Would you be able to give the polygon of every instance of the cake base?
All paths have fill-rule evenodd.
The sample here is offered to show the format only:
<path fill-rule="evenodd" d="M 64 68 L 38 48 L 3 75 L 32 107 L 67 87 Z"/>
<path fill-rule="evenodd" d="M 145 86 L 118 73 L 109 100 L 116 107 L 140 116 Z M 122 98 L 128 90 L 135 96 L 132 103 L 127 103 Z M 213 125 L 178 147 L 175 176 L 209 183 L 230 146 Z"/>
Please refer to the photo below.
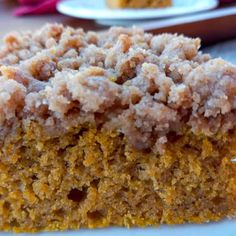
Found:
<path fill-rule="evenodd" d="M 12 230 L 16 232 L 27 231 L 58 230 L 75 229 L 82 227 L 94 228 L 114 225 L 119 226 L 143 226 L 158 225 L 162 223 L 173 224 L 181 224 L 187 222 L 199 223 L 219 220 L 225 217 L 233 215 L 236 211 L 236 165 L 232 160 L 236 152 L 236 131 L 223 136 L 218 135 L 213 138 L 193 134 L 187 130 L 180 136 L 173 133 L 169 133 L 166 151 L 163 155 L 156 154 L 150 149 L 140 151 L 128 145 L 126 139 L 123 135 L 102 130 L 91 127 L 82 127 L 74 128 L 62 134 L 53 136 L 46 134 L 44 129 L 37 123 L 32 122 L 22 128 L 18 128 L 15 134 L 8 135 L 1 147 L 0 158 L 0 230 L 8 231 Z"/>

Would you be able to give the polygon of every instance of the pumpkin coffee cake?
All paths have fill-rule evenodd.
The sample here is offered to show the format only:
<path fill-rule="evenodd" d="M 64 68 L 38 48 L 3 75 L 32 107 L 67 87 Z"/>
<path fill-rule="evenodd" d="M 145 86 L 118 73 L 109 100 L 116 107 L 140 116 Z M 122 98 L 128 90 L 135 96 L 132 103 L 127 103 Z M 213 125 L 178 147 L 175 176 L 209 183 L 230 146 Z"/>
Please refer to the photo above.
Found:
<path fill-rule="evenodd" d="M 157 8 L 170 7 L 172 4 L 172 0 L 135 0 L 106 0 L 108 6 L 112 8 Z"/>
<path fill-rule="evenodd" d="M 55 24 L 45 26 L 35 32 L 13 33 L 6 36 L 0 54 L 0 175 L 0 230 L 29 231 L 77 229 L 83 227 L 91 228 L 112 226 L 144 226 L 164 224 L 181 224 L 187 222 L 199 223 L 219 220 L 226 217 L 233 217 L 236 211 L 236 164 L 234 160 L 236 153 L 236 67 L 221 59 L 211 59 L 209 55 L 199 53 L 200 40 L 171 34 L 153 35 L 136 28 L 112 28 L 108 31 L 100 33 L 90 32 Z"/>

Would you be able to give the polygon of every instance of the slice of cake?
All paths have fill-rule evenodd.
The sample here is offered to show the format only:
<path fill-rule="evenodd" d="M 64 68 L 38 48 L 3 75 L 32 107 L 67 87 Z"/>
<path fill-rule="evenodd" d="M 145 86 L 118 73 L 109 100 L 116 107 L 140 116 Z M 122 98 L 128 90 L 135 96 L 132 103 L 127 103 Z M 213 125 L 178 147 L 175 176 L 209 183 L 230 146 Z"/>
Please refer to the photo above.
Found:
<path fill-rule="evenodd" d="M 168 7 L 172 5 L 172 0 L 148 0 L 150 1 L 144 0 L 106 0 L 108 6 L 112 8 L 159 8 Z"/>
<path fill-rule="evenodd" d="M 236 67 L 221 59 L 213 59 L 199 52 L 200 40 L 168 34 L 154 36 L 139 29 L 112 28 L 104 33 L 87 32 L 56 24 L 46 26 L 36 32 L 12 33 L 5 37 L 4 44 L 0 52 L 0 182 L 0 230 L 9 231 L 29 231 L 77 229 L 81 227 L 134 226 L 153 226 L 161 224 L 180 224 L 188 222 L 199 223 L 218 220 L 233 216 L 236 211 L 236 165 L 234 161 L 236 154 Z"/>

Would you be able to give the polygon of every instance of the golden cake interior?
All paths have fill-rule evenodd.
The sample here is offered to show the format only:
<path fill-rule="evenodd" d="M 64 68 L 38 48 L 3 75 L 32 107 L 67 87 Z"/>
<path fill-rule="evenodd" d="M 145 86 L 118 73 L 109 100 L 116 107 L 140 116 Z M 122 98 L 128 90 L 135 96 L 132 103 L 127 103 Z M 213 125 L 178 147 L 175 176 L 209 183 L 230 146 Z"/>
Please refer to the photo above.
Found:
<path fill-rule="evenodd" d="M 170 133 L 166 152 L 162 155 L 154 154 L 151 150 L 139 151 L 129 146 L 124 136 L 111 132 L 102 131 L 91 127 L 79 127 L 74 129 L 62 136 L 51 138 L 44 134 L 42 127 L 33 122 L 24 130 L 19 129 L 16 135 L 7 137 L 1 151 L 0 178 L 0 205 L 1 221 L 0 226 L 2 230 L 27 231 L 75 229 L 81 227 L 95 228 L 113 225 L 126 226 L 142 226 L 157 225 L 161 223 L 174 224 L 181 224 L 187 222 L 202 223 L 210 220 L 214 221 L 234 214 L 236 210 L 236 165 L 231 163 L 236 153 L 236 131 L 221 137 L 208 138 L 203 136 L 197 136 L 187 131 L 181 136 Z"/>

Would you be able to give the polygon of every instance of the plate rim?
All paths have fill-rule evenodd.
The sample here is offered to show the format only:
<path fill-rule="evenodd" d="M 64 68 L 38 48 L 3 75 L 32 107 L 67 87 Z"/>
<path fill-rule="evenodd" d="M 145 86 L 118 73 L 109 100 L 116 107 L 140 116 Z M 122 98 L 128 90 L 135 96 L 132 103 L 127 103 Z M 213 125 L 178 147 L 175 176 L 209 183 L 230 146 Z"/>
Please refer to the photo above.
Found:
<path fill-rule="evenodd" d="M 57 5 L 57 9 L 60 13 L 74 17 L 84 19 L 100 20 L 98 19 L 107 20 L 129 20 L 152 19 L 156 19 L 161 18 L 170 17 L 195 13 L 210 10 L 216 8 L 220 2 L 217 0 L 200 0 L 203 4 L 198 7 L 193 8 L 193 7 L 184 8 L 180 7 L 171 7 L 160 9 L 146 9 L 138 10 L 140 14 L 137 14 L 137 10 L 123 9 L 122 10 L 105 8 L 103 10 L 89 9 L 83 7 L 81 8 L 71 8 L 70 5 L 71 3 L 75 2 L 79 5 L 79 1 L 75 0 L 61 0 Z M 99 1 L 105 1 L 103 0 L 96 0 Z M 127 14 L 124 14 L 124 10 L 125 12 Z"/>

